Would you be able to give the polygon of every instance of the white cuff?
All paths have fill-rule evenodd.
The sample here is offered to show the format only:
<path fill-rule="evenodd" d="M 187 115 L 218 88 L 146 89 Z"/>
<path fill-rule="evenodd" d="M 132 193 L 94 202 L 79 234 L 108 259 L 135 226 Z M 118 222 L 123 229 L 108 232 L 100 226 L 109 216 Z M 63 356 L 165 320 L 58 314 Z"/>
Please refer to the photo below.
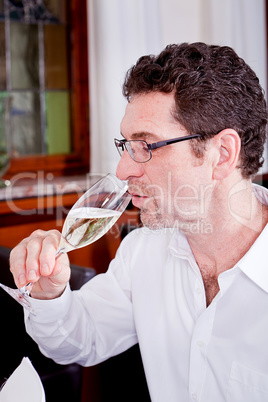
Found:
<path fill-rule="evenodd" d="M 42 300 L 29 297 L 28 299 L 31 306 L 35 314 L 30 313 L 30 312 L 24 308 L 25 321 L 29 316 L 31 320 L 36 322 L 45 323 L 53 322 L 62 318 L 69 310 L 71 304 L 72 298 L 72 292 L 70 288 L 69 283 L 66 288 L 60 297 L 54 299 L 48 300 Z"/>

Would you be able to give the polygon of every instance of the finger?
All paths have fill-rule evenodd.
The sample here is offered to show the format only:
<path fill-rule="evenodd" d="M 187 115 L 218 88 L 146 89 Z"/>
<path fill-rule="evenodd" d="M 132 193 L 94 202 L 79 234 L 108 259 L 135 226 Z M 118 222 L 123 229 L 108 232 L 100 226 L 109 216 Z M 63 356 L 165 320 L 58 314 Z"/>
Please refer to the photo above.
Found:
<path fill-rule="evenodd" d="M 14 277 L 15 282 L 18 287 L 23 287 L 26 283 L 38 281 L 41 275 L 46 276 L 51 274 L 55 265 L 55 255 L 61 236 L 59 232 L 54 230 L 46 232 L 41 230 L 36 230 L 29 237 L 25 239 L 11 251 L 10 258 L 10 269 Z"/>
<path fill-rule="evenodd" d="M 10 270 L 13 275 L 15 283 L 17 287 L 21 287 L 25 285 L 26 283 L 26 256 L 27 254 L 25 242 L 24 243 L 22 242 L 12 250 L 11 249 L 10 258 Z"/>
<path fill-rule="evenodd" d="M 27 254 L 26 255 L 25 266 L 26 282 L 32 282 L 34 283 L 39 279 L 40 275 L 40 263 L 39 261 L 41 249 L 42 249 L 43 235 L 36 235 L 32 236 L 32 234 L 28 239 L 26 250 Z"/>
<path fill-rule="evenodd" d="M 68 282 L 70 274 L 69 269 L 70 271 L 70 264 L 69 259 L 67 253 L 63 253 L 59 255 L 58 255 L 56 259 L 52 277 L 53 277 L 53 280 L 56 280 L 58 278 L 63 278 L 63 279 L 65 282 L 67 277 L 67 282 Z"/>
<path fill-rule="evenodd" d="M 57 251 L 61 236 L 59 232 L 55 230 L 50 230 L 52 231 L 47 232 L 47 236 L 43 239 L 42 246 L 40 254 L 40 274 L 43 276 L 49 276 L 52 274 L 55 267 L 55 261 L 56 251 Z"/>
<path fill-rule="evenodd" d="M 40 275 L 39 262 L 39 256 L 41 247 L 42 239 L 46 236 L 46 232 L 42 230 L 36 230 L 27 238 L 22 241 L 20 245 L 25 247 L 26 253 L 24 256 L 25 261 L 24 274 L 24 276 L 22 272 L 18 279 L 20 287 L 24 285 L 29 282 L 35 282 L 39 279 Z"/>

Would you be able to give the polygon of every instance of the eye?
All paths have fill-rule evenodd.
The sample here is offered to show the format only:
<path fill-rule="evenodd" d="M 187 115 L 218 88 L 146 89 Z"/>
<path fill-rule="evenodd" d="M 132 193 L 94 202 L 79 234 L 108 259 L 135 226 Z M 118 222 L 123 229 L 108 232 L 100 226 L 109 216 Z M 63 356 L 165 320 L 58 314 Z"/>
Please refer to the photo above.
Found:
<path fill-rule="evenodd" d="M 144 152 L 148 152 L 148 147 L 146 142 L 145 141 L 141 141 L 141 148 Z"/>

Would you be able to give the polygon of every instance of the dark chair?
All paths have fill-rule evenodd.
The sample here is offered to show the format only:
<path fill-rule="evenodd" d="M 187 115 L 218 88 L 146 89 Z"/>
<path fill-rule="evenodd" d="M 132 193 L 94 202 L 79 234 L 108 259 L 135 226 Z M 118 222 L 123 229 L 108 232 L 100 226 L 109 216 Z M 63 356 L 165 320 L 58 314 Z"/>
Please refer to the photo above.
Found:
<path fill-rule="evenodd" d="M 82 372 L 83 368 L 77 364 L 60 365 L 42 355 L 36 344 L 25 331 L 23 312 L 22 307 L 0 288 L 1 316 L 2 320 L 0 336 L 0 345 L 1 349 L 0 354 L 1 358 L 0 371 L 0 386 L 4 383 L 20 363 L 24 356 L 28 356 L 40 377 L 44 387 L 46 396 L 46 402 L 57 402 L 61 401 L 70 402 L 81 402 Z M 71 265 L 71 279 L 70 283 L 72 289 L 78 289 L 95 275 L 95 270 L 90 268 L 83 268 L 75 265 Z M 0 282 L 5 284 L 11 287 L 15 287 L 12 275 L 9 270 L 9 259 L 10 249 L 6 248 L 0 246 Z"/>
<path fill-rule="evenodd" d="M 140 353 L 139 345 L 137 344 L 126 351 L 99 364 L 100 382 L 100 398 L 101 402 L 108 402 L 112 401 L 121 402 L 151 402 Z"/>

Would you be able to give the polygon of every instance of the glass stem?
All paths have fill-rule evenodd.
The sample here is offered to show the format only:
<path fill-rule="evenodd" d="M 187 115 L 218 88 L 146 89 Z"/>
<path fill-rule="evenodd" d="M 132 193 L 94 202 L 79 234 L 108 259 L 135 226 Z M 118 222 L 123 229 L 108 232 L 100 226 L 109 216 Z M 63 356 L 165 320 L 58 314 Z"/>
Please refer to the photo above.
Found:
<path fill-rule="evenodd" d="M 61 254 L 65 253 L 65 247 L 61 248 L 56 251 L 55 258 L 56 260 Z"/>

